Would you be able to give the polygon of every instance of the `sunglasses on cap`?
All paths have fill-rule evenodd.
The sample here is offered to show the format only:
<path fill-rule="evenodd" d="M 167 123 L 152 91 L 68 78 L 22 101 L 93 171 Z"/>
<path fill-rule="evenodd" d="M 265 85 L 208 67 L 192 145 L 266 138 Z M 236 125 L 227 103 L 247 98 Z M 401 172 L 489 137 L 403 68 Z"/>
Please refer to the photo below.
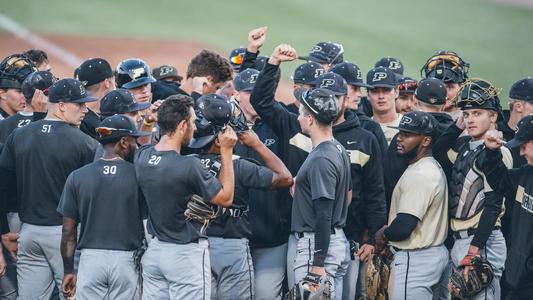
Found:
<path fill-rule="evenodd" d="M 101 138 L 104 138 L 114 134 L 112 133 L 118 131 L 126 133 L 133 134 L 133 131 L 131 130 L 125 129 L 121 129 L 105 127 L 98 127 L 95 129 Z"/>
<path fill-rule="evenodd" d="M 418 83 L 414 81 L 410 82 L 407 82 L 399 84 L 398 87 L 400 91 L 407 90 L 414 90 L 418 87 Z"/>
<path fill-rule="evenodd" d="M 230 57 L 230 62 L 235 65 L 241 65 L 243 62 L 244 58 L 244 54 L 240 53 L 234 56 Z"/>

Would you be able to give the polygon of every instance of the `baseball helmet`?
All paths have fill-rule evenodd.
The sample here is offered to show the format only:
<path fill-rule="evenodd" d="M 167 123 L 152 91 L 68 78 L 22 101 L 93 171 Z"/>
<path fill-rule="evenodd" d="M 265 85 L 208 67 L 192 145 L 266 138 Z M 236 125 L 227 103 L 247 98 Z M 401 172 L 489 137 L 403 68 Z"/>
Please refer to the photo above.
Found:
<path fill-rule="evenodd" d="M 57 80 L 51 72 L 47 71 L 38 71 L 32 73 L 26 77 L 21 86 L 21 90 L 25 98 L 28 102 L 32 100 L 34 94 L 36 89 L 43 91 L 45 95 L 48 95 L 48 90 L 51 85 L 57 81 Z"/>
<path fill-rule="evenodd" d="M 486 109 L 501 112 L 501 107 L 498 95 L 501 90 L 496 88 L 489 82 L 483 79 L 477 78 L 473 78 L 464 82 L 461 86 L 457 94 L 456 100 L 457 105 L 461 110 L 474 109 Z"/>
<path fill-rule="evenodd" d="M 437 52 L 437 53 L 429 58 L 421 69 L 420 72 L 422 77 L 427 78 L 436 78 L 441 80 L 446 83 L 462 83 L 468 79 L 468 73 L 470 64 L 464 61 L 456 52 L 446 50 Z"/>
<path fill-rule="evenodd" d="M 117 88 L 123 88 L 130 89 L 139 87 L 147 84 L 156 82 L 156 79 L 152 75 L 149 67 L 143 60 L 136 58 L 132 58 L 130 59 L 126 59 L 119 63 L 116 69 L 116 77 L 115 77 Z"/>
<path fill-rule="evenodd" d="M 30 74 L 38 70 L 33 63 L 26 55 L 22 54 L 13 54 L 3 59 L 0 63 L 0 88 L 7 88 L 20 89 L 23 81 Z"/>

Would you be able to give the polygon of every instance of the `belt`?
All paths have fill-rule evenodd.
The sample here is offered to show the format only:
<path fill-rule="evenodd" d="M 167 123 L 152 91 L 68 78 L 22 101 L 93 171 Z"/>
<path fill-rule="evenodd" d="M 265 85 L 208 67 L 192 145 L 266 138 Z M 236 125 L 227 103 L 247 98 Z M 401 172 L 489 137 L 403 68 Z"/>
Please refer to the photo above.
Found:
<path fill-rule="evenodd" d="M 314 234 L 314 232 L 294 232 L 294 234 L 295 234 L 297 238 L 302 238 L 307 234 Z M 337 230 L 342 230 L 342 228 L 332 228 L 330 231 L 330 232 L 333 236 L 335 234 Z"/>
<path fill-rule="evenodd" d="M 389 246 L 389 249 L 390 251 L 393 255 L 400 251 L 402 251 L 402 249 L 392 246 Z"/>
<path fill-rule="evenodd" d="M 453 232 L 453 237 L 456 239 L 465 239 L 475 234 L 477 229 L 473 228 L 468 228 L 470 229 Z M 495 225 L 494 230 L 499 230 L 500 228 L 500 226 L 496 226 Z"/>

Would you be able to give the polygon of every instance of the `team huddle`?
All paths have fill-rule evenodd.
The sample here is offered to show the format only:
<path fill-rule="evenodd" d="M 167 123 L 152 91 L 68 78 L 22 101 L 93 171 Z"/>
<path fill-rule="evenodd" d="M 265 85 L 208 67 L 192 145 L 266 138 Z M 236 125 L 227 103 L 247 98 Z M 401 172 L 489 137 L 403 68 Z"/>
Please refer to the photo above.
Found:
<path fill-rule="evenodd" d="M 104 58 L 89 58 L 73 71 L 73 78 L 55 78 L 47 54 L 38 48 L 6 57 L 0 64 L 0 299 L 497 299 L 533 299 L 533 78 L 518 79 L 509 89 L 509 110 L 502 109 L 499 89 L 486 80 L 469 76 L 477 70 L 453 51 L 438 51 L 421 66 L 420 81 L 404 75 L 404 66 L 398 58 L 384 57 L 364 77 L 358 65 L 346 61 L 341 43 L 319 42 L 303 57 L 291 45 L 279 44 L 268 58 L 259 54 L 268 34 L 266 26 L 249 31 L 247 47 L 234 49 L 228 58 L 204 49 L 191 60 L 183 77 L 169 64 L 152 69 L 140 58 L 123 59 L 114 70 Z M 281 64 L 303 59 L 292 75 L 294 99 L 277 99 L 276 94 L 281 78 Z"/>

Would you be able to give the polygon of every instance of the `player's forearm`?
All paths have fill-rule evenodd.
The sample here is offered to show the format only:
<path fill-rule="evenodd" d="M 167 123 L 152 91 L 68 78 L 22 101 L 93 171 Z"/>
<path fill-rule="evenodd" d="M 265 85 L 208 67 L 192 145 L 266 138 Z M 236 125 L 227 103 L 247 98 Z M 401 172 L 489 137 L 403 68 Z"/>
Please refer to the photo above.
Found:
<path fill-rule="evenodd" d="M 75 251 L 77 244 L 77 228 L 67 228 L 63 227 L 63 229 L 60 249 L 64 267 L 64 274 L 69 274 L 74 272 L 74 257 Z"/>
<path fill-rule="evenodd" d="M 221 148 L 221 168 L 219 178 L 220 182 L 222 186 L 222 190 L 213 198 L 212 203 L 225 207 L 230 207 L 232 204 L 234 193 L 235 184 L 234 179 L 234 174 L 232 158 L 232 149 Z"/>
<path fill-rule="evenodd" d="M 503 203 L 503 196 L 493 191 L 485 193 L 485 202 L 484 206 L 479 222 L 478 227 L 474 236 L 472 240 L 471 245 L 478 247 L 479 249 L 483 249 L 492 231 L 494 230 L 496 222 L 501 211 Z"/>
<path fill-rule="evenodd" d="M 272 188 L 279 188 L 291 186 L 293 184 L 293 180 L 292 176 L 290 172 L 285 165 L 271 150 L 262 143 L 258 143 L 254 148 L 254 149 L 259 155 L 269 169 L 273 171 L 274 175 L 272 181 Z"/>

